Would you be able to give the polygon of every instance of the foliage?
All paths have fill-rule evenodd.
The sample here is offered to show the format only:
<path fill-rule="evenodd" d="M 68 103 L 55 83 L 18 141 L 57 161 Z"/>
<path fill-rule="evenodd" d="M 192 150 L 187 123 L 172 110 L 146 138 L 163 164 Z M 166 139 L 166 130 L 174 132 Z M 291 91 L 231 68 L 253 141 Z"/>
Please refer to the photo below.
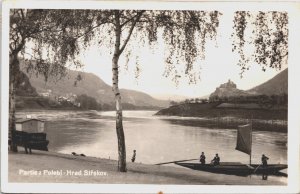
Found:
<path fill-rule="evenodd" d="M 116 42 L 116 33 L 115 29 L 116 25 L 115 15 L 116 11 L 120 25 L 120 39 L 119 56 L 124 52 L 128 64 L 129 59 L 133 58 L 132 48 L 138 45 L 143 46 L 147 41 L 150 46 L 154 44 L 158 41 L 158 36 L 161 34 L 164 41 L 166 50 L 165 63 L 166 64 L 164 76 L 170 77 L 176 84 L 183 75 L 188 77 L 191 83 L 197 82 L 197 75 L 193 66 L 198 58 L 205 59 L 205 45 L 208 39 L 212 40 L 216 39 L 217 31 L 219 24 L 219 17 L 221 13 L 217 11 L 208 12 L 204 11 L 184 11 L 170 10 L 166 11 L 120 10 L 44 10 L 49 13 L 47 17 L 49 23 L 53 23 L 56 27 L 56 31 L 49 33 L 44 33 L 43 37 L 34 42 L 35 46 L 34 50 L 40 53 L 41 49 L 48 45 L 50 49 L 47 55 L 52 57 L 53 62 L 60 61 L 61 65 L 71 60 L 76 66 L 82 65 L 75 59 L 81 50 L 88 48 L 91 44 L 96 44 L 100 47 L 105 47 L 112 55 Z M 136 77 L 141 69 L 137 60 Z M 41 58 L 40 54 L 37 58 Z M 184 63 L 184 68 L 181 67 Z"/>
<path fill-rule="evenodd" d="M 19 57 L 19 53 L 24 55 L 26 52 L 26 45 L 31 41 L 35 40 L 35 45 L 32 50 L 35 52 L 29 53 L 37 62 L 28 65 L 28 70 L 34 69 L 37 74 L 43 74 L 47 78 L 49 74 L 55 74 L 58 72 L 63 72 L 64 68 L 57 64 L 51 65 L 42 59 L 43 51 L 42 52 L 43 47 L 42 46 L 45 39 L 44 38 L 47 33 L 54 30 L 57 27 L 47 21 L 47 11 L 43 10 L 33 10 L 13 9 L 10 13 L 10 30 L 9 34 L 10 38 L 9 42 L 10 54 L 10 72 L 13 76 L 10 77 L 17 77 L 20 70 L 19 64 L 16 58 Z"/>
<path fill-rule="evenodd" d="M 204 98 L 189 98 L 185 99 L 186 100 L 175 102 L 177 101 L 170 101 L 170 106 L 174 106 L 182 104 L 192 104 L 190 103 L 197 104 L 204 104 L 208 103 L 208 99 Z"/>
<path fill-rule="evenodd" d="M 209 99 L 210 102 L 219 102 L 241 103 L 254 103 L 258 104 L 263 108 L 270 108 L 276 105 L 281 106 L 279 105 L 287 106 L 288 100 L 288 95 L 285 93 L 276 95 L 274 94 L 269 96 L 267 95 L 251 95 L 239 96 L 235 96 L 223 97 L 215 96 Z"/>
<path fill-rule="evenodd" d="M 42 74 L 46 79 L 50 76 L 58 76 L 64 72 L 65 64 L 70 62 L 78 67 L 83 66 L 76 58 L 82 49 L 86 48 L 92 44 L 98 44 L 108 48 L 112 54 L 115 41 L 113 36 L 115 23 L 113 10 L 51 10 L 15 9 L 10 12 L 10 53 L 20 51 L 24 54 L 30 54 L 32 58 L 36 59 L 36 63 L 28 63 L 28 71 L 34 70 L 37 74 Z M 199 76 L 195 72 L 194 65 L 198 59 L 205 59 L 205 45 L 207 41 L 216 39 L 221 12 L 164 10 L 163 11 L 119 10 L 121 29 L 121 35 L 126 35 L 121 39 L 124 43 L 121 48 L 121 53 L 125 51 L 125 57 L 129 60 L 133 55 L 130 50 L 136 43 L 145 44 L 147 39 L 149 46 L 157 42 L 161 31 L 166 50 L 164 77 L 170 77 L 177 85 L 181 77 L 185 76 L 189 78 L 190 83 L 195 83 Z M 234 16 L 233 51 L 238 52 L 240 59 L 238 64 L 241 68 L 241 74 L 250 67 L 251 62 L 259 63 L 264 71 L 268 67 L 280 69 L 287 59 L 288 49 L 288 17 L 286 12 L 260 12 L 256 13 L 243 11 L 237 11 Z M 250 57 L 244 51 L 245 47 L 252 44 L 256 46 L 254 52 Z M 249 38 L 246 33 L 246 27 L 254 27 Z M 134 40 L 129 41 L 126 36 L 131 31 Z M 141 70 L 138 64 L 136 69 L 137 73 Z M 27 49 L 23 46 L 27 41 Z M 183 69 L 181 64 L 185 64 Z"/>
<path fill-rule="evenodd" d="M 269 11 L 271 12 L 258 12 L 258 13 L 242 11 L 236 11 L 234 17 L 234 32 L 232 33 L 233 41 L 233 51 L 237 51 L 240 57 L 238 65 L 241 67 L 241 77 L 245 71 L 248 70 L 252 63 L 256 63 L 260 65 L 264 72 L 268 67 L 278 69 L 280 70 L 283 65 L 287 64 L 288 52 L 288 14 L 285 12 Z M 254 50 L 252 55 L 247 55 L 244 47 L 254 45 Z M 251 25 L 253 29 L 250 33 L 252 34 L 247 36 L 246 31 L 247 27 L 251 28 Z M 248 37 L 248 40 L 245 38 Z"/>

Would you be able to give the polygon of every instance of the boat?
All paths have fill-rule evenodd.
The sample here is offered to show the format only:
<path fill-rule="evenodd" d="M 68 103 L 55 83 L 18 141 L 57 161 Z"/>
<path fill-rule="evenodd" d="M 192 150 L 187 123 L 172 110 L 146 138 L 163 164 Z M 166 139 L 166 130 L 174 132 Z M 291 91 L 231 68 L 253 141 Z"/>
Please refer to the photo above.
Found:
<path fill-rule="evenodd" d="M 37 150 L 48 151 L 48 148 L 49 140 L 46 139 L 46 133 L 30 133 L 22 131 L 14 131 L 13 136 L 14 142 L 19 146 L 23 146 L 25 149 L 26 151 L 26 147 L 32 149 Z"/>
<path fill-rule="evenodd" d="M 38 150 L 48 151 L 48 148 L 49 140 L 46 139 L 47 134 L 45 132 L 45 121 L 35 118 L 31 118 L 31 116 L 26 116 L 28 117 L 24 119 L 20 119 L 16 120 L 16 130 L 12 132 L 12 137 L 13 141 L 17 146 L 21 146 L 25 148 L 25 152 L 27 153 L 27 148 L 31 149 Z"/>
<path fill-rule="evenodd" d="M 195 170 L 204 171 L 208 172 L 224 174 L 233 175 L 247 176 L 250 174 L 256 174 L 277 175 L 282 175 L 284 174 L 278 171 L 288 168 L 287 167 L 287 165 L 283 164 L 272 164 L 265 166 L 263 166 L 259 164 L 251 164 L 251 166 L 247 165 L 249 164 L 244 164 L 236 162 L 221 162 L 220 165 L 206 164 L 195 163 L 181 162 L 175 162 L 175 164 L 184 167 L 189 168 Z"/>
<path fill-rule="evenodd" d="M 249 164 L 243 164 L 239 162 L 222 162 L 218 165 L 208 164 L 195 163 L 187 162 L 178 162 L 180 161 L 173 162 L 177 165 L 195 170 L 217 173 L 246 176 L 252 174 L 275 175 L 285 174 L 280 172 L 280 171 L 289 167 L 285 164 L 270 164 L 266 165 L 258 164 L 251 164 L 252 144 L 252 123 L 248 124 L 239 126 L 238 125 L 237 136 L 236 150 L 246 153 L 250 156 L 250 160 Z"/>

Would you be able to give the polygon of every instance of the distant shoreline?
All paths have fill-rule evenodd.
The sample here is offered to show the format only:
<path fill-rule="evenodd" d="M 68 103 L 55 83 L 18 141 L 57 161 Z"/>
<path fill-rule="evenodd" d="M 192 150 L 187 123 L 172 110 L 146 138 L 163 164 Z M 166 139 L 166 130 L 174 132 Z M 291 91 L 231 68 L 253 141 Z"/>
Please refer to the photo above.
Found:
<path fill-rule="evenodd" d="M 234 128 L 236 129 L 238 125 L 246 124 L 252 121 L 253 125 L 253 130 L 262 131 L 269 131 L 276 132 L 287 133 L 287 110 L 281 109 L 257 109 L 235 108 L 217 108 L 218 103 L 210 103 L 200 104 L 191 103 L 189 104 L 185 104 L 175 105 L 165 109 L 159 111 L 154 115 L 159 116 L 169 116 L 192 117 L 198 117 L 203 119 L 188 121 L 190 122 L 184 121 L 186 120 L 177 121 L 177 123 L 181 123 L 185 125 L 198 126 L 213 128 Z"/>
<path fill-rule="evenodd" d="M 100 110 L 80 109 L 53 109 L 49 108 L 41 109 L 25 108 L 27 109 L 17 109 L 16 112 L 26 112 L 43 111 L 73 111 L 77 112 L 84 111 L 89 111 L 106 112 L 111 112 L 116 110 Z M 154 111 L 156 112 L 160 110 L 156 109 L 123 109 L 123 111 Z"/>
<path fill-rule="evenodd" d="M 70 110 L 87 111 L 91 110 L 104 111 L 114 111 L 115 109 L 115 104 L 105 105 L 104 104 L 102 108 L 95 109 L 91 109 L 79 107 L 69 104 L 60 104 L 57 102 L 45 97 L 41 97 L 33 96 L 29 97 L 17 96 L 16 106 L 16 110 L 32 110 L 30 109 L 39 110 Z M 122 103 L 123 109 L 124 110 L 159 110 L 164 108 L 165 107 L 149 106 L 137 106 L 132 104 L 126 103 Z"/>

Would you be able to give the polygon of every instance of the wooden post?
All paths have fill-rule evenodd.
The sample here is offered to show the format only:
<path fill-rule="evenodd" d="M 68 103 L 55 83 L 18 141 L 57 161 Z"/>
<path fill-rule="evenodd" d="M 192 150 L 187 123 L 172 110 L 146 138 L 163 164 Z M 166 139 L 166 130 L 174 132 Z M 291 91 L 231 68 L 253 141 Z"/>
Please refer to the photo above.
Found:
<path fill-rule="evenodd" d="M 250 165 L 251 167 L 251 163 L 252 151 L 252 138 L 253 124 L 253 115 L 251 115 L 251 120 L 250 124 L 251 128 L 251 133 L 250 137 L 251 135 L 250 140 Z"/>

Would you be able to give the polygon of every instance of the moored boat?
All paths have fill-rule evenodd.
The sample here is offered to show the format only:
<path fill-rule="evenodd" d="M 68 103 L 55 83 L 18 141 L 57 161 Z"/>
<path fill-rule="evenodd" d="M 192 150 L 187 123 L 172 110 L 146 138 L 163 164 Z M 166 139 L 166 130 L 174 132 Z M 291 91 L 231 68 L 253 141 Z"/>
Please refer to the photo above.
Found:
<path fill-rule="evenodd" d="M 280 172 L 279 171 L 287 168 L 287 165 L 283 164 L 272 164 L 265 166 L 263 166 L 259 164 L 253 164 L 249 165 L 236 162 L 221 162 L 220 165 L 206 164 L 195 163 L 181 162 L 175 162 L 177 165 L 195 170 L 205 171 L 208 172 L 225 174 L 234 175 L 246 176 L 250 174 L 266 174 L 273 175 L 280 174 Z"/>
<path fill-rule="evenodd" d="M 237 135 L 236 150 L 240 151 L 250 156 L 250 160 L 249 164 L 244 164 L 237 162 L 222 162 L 218 165 L 183 162 L 175 161 L 174 163 L 180 166 L 192 169 L 197 170 L 215 173 L 229 174 L 246 176 L 250 174 L 257 174 L 274 175 L 278 175 L 282 174 L 286 175 L 285 173 L 281 173 L 278 171 L 288 168 L 288 165 L 284 164 L 270 164 L 266 165 L 258 164 L 251 164 L 252 144 L 252 123 L 246 125 L 238 126 Z"/>

